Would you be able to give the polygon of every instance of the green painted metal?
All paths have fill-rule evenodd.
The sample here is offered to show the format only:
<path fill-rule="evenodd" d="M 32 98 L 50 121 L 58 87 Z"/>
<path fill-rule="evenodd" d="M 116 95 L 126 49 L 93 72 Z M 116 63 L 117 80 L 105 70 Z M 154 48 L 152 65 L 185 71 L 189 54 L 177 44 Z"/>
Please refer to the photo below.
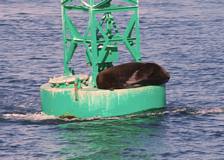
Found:
<path fill-rule="evenodd" d="M 96 78 L 99 72 L 113 65 L 119 58 L 118 47 L 120 44 L 124 44 L 132 56 L 134 61 L 141 61 L 140 46 L 139 13 L 138 0 L 119 0 L 125 4 L 113 4 L 114 0 L 61 0 L 62 25 L 63 31 L 64 57 L 64 76 L 51 79 L 48 82 L 40 87 L 42 111 L 46 114 L 60 116 L 72 115 L 81 118 L 118 116 L 146 111 L 151 109 L 162 108 L 165 106 L 166 100 L 165 85 L 149 86 L 128 89 L 112 90 L 103 90 L 97 89 L 96 82 Z M 68 67 L 79 45 L 84 45 L 86 50 L 82 52 L 86 55 L 86 63 L 91 66 L 91 76 L 84 76 L 76 75 L 73 68 Z M 85 11 L 89 17 L 86 29 L 84 33 L 80 33 L 78 24 L 75 24 L 72 20 L 73 11 L 75 11 L 77 15 L 81 15 Z M 116 13 L 129 12 L 130 18 L 126 27 L 122 33 L 113 15 Z"/>
<path fill-rule="evenodd" d="M 41 93 L 42 111 L 48 115 L 65 116 L 71 115 L 79 118 L 100 117 L 105 117 L 118 116 L 136 113 L 149 110 L 151 109 L 162 108 L 165 106 L 166 99 L 165 95 L 165 86 L 151 86 L 141 87 L 129 89 L 124 89 L 109 91 L 111 90 L 102 90 L 95 88 L 84 88 L 80 89 L 76 92 L 73 88 L 54 88 L 48 83 L 41 86 Z"/>
<path fill-rule="evenodd" d="M 75 72 L 68 66 L 73 56 L 76 51 L 77 46 L 84 45 L 86 49 L 86 55 L 87 63 L 91 66 L 92 70 L 92 86 L 96 86 L 96 77 L 99 72 L 107 68 L 112 66 L 112 63 L 118 61 L 118 44 L 124 44 L 133 57 L 134 61 L 141 61 L 140 48 L 139 14 L 138 4 L 138 0 L 119 0 L 122 2 L 126 2 L 125 5 L 119 4 L 121 5 L 111 4 L 114 2 L 111 0 L 103 0 L 99 1 L 93 0 L 88 0 L 88 2 L 81 0 L 61 0 L 62 20 L 63 27 L 64 51 L 64 75 L 71 75 Z M 83 36 L 80 32 L 78 28 L 79 26 L 72 21 L 71 14 L 68 14 L 73 11 L 76 11 L 76 15 L 82 15 L 82 11 L 88 13 L 89 17 L 86 30 Z M 118 28 L 117 24 L 113 16 L 115 12 L 131 12 L 131 17 L 125 30 L 124 33 L 121 33 Z M 96 17 L 102 17 L 100 20 Z"/>

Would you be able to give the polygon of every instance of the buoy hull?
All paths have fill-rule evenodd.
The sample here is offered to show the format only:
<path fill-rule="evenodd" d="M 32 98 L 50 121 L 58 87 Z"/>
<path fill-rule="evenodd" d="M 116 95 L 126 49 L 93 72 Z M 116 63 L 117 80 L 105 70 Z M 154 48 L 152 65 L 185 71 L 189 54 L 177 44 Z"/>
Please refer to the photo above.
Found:
<path fill-rule="evenodd" d="M 93 88 L 82 88 L 77 91 L 73 88 L 52 88 L 50 84 L 47 83 L 42 85 L 40 91 L 41 95 L 41 99 L 42 111 L 43 112 L 49 115 L 62 116 L 74 116 L 80 118 L 103 117 L 121 116 L 149 110 L 152 109 L 157 109 L 165 107 L 166 101 L 165 85 L 153 86 L 147 86 L 135 88 L 114 90 L 104 90 Z"/>

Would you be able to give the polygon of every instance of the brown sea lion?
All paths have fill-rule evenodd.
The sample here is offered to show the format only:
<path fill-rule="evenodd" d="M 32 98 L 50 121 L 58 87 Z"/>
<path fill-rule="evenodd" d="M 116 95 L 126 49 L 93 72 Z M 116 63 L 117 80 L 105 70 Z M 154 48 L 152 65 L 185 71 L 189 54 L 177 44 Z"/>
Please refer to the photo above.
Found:
<path fill-rule="evenodd" d="M 100 89 L 121 89 L 137 87 L 151 85 L 160 85 L 166 83 L 170 78 L 170 76 L 168 72 L 163 68 L 159 65 L 155 63 L 147 63 L 133 62 L 129 62 L 131 63 L 127 63 L 108 68 L 108 69 L 104 70 L 98 74 L 97 79 L 97 87 Z"/>

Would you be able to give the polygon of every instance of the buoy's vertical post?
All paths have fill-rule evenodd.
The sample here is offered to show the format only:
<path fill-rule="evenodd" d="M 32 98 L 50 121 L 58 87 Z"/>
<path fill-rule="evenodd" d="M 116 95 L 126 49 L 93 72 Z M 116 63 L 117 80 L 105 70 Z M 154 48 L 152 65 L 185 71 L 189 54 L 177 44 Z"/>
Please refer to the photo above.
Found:
<path fill-rule="evenodd" d="M 64 18 L 65 14 L 65 10 L 63 4 L 65 1 L 63 0 L 61 0 L 61 13 L 62 25 L 63 41 L 63 51 L 64 57 L 63 61 L 64 67 L 64 75 L 69 75 L 70 71 L 69 73 L 68 63 L 66 62 L 67 58 L 66 53 L 67 53 L 66 51 L 66 47 L 65 47 L 67 42 L 66 38 L 66 34 L 65 21 L 65 16 Z"/>
<path fill-rule="evenodd" d="M 90 35 L 91 39 L 91 44 L 92 58 L 93 56 L 92 63 L 92 72 L 93 86 L 96 86 L 96 79 L 98 72 L 98 68 L 97 57 L 98 51 L 97 36 L 96 32 L 97 30 L 96 21 L 97 23 L 96 15 L 93 9 L 93 7 L 90 7 L 89 10 L 89 15 L 90 27 L 91 25 L 90 29 L 91 33 L 90 32 L 91 36 Z M 89 0 L 90 5 L 93 6 L 94 6 L 94 0 Z"/>
<path fill-rule="evenodd" d="M 70 62 L 76 49 L 78 44 L 74 39 L 75 38 L 80 37 L 80 35 L 77 30 L 75 26 L 73 24 L 67 13 L 68 10 L 72 10 L 70 8 L 65 6 L 65 5 L 67 2 L 71 2 L 73 0 L 61 0 L 61 13 L 62 23 L 63 41 L 64 59 L 64 75 L 67 76 L 74 74 L 73 72 L 75 72 L 69 66 L 69 62 Z"/>

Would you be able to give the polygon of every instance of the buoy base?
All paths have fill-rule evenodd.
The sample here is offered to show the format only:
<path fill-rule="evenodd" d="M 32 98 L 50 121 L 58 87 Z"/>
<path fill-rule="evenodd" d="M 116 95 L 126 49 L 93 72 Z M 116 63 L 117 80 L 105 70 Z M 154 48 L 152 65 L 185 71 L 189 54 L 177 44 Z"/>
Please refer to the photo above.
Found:
<path fill-rule="evenodd" d="M 103 90 L 95 88 L 88 87 L 76 90 L 70 87 L 66 88 L 56 88 L 52 87 L 50 83 L 45 83 L 47 84 L 42 85 L 40 90 L 41 96 L 42 111 L 48 115 L 63 116 L 74 116 L 80 118 L 103 117 L 121 116 L 149 110 L 152 109 L 157 109 L 165 107 L 166 100 L 165 85 L 153 86 L 147 86 L 135 88 L 114 90 Z"/>

